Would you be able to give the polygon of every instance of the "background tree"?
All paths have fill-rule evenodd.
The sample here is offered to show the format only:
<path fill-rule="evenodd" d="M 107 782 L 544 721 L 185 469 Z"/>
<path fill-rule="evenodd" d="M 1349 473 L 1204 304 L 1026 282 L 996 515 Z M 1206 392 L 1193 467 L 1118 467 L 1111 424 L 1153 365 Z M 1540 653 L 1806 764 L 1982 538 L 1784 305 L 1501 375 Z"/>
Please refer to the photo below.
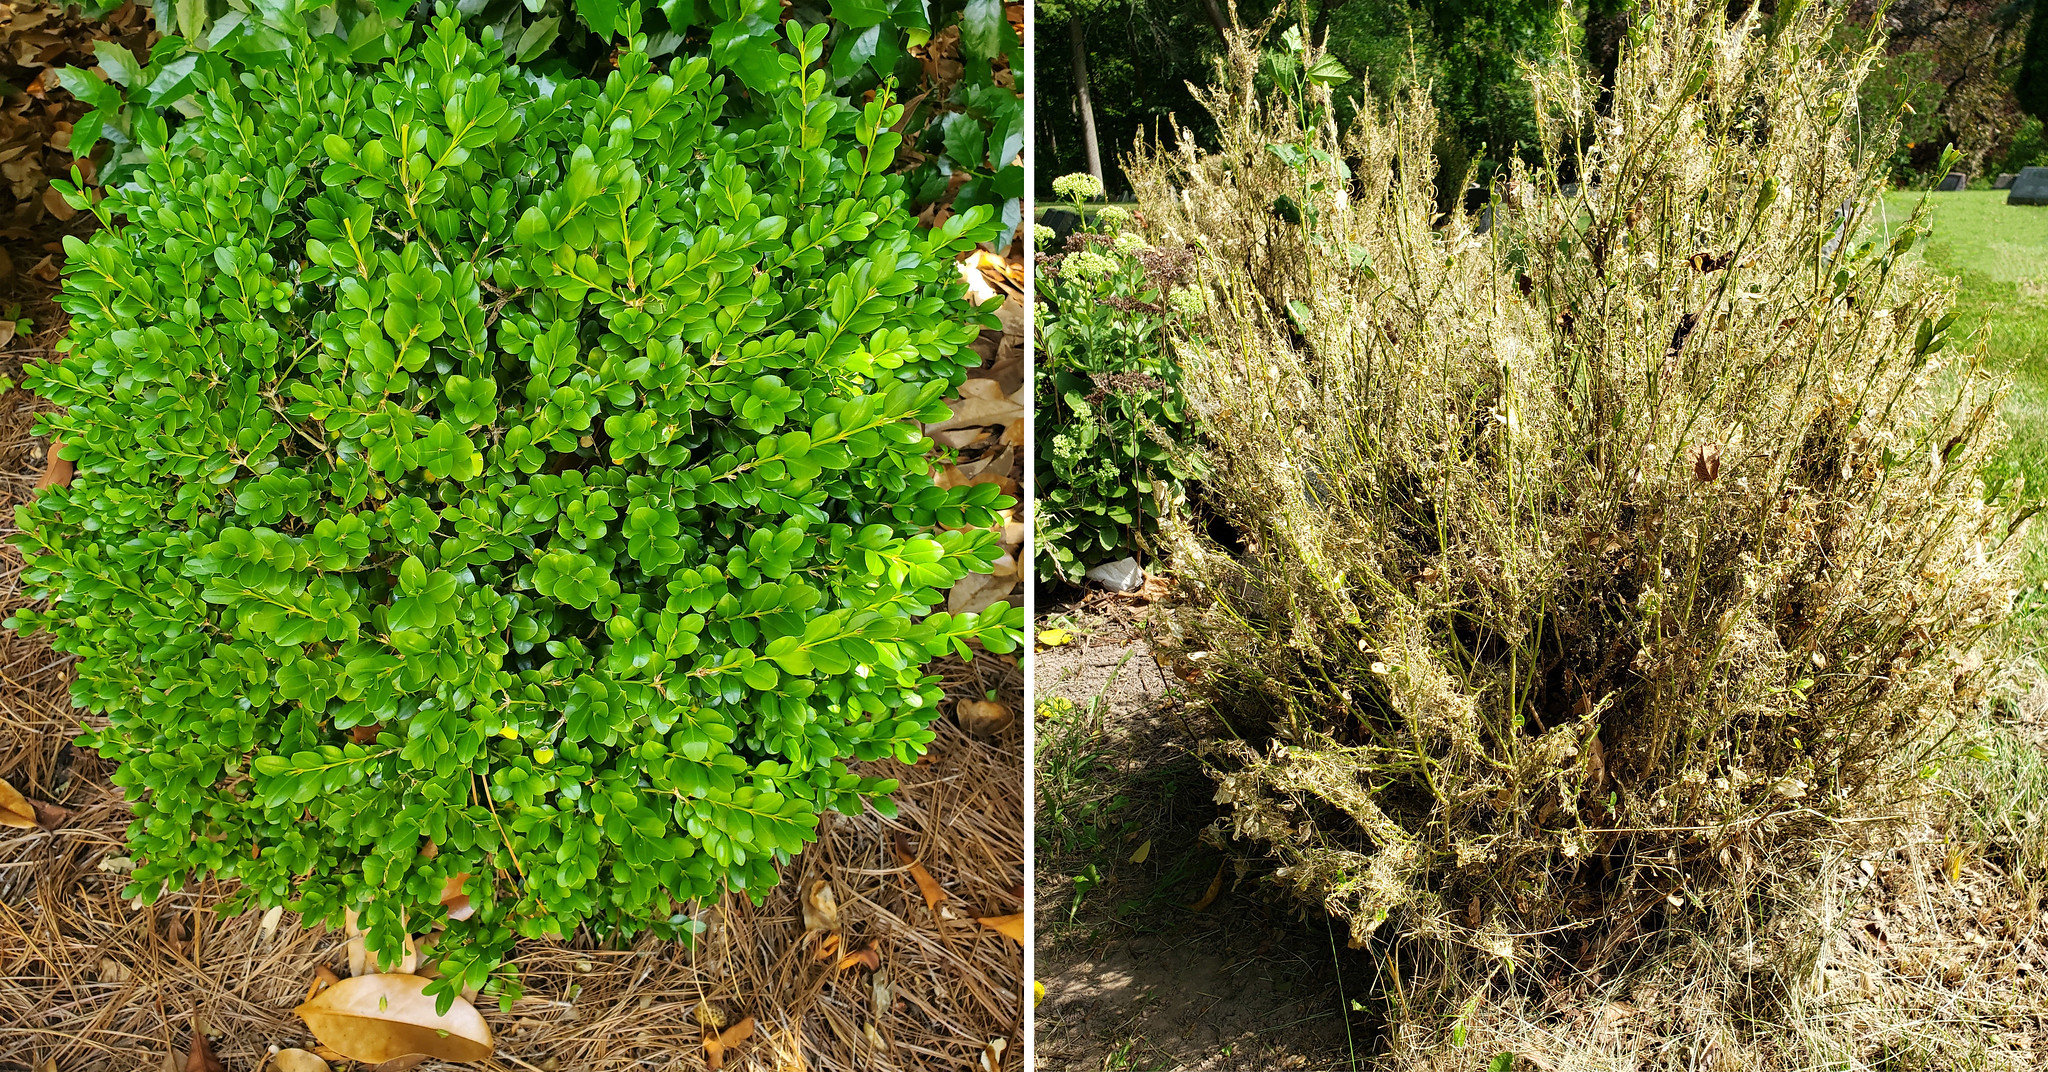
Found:
<path fill-rule="evenodd" d="M 1533 115 L 1521 69 L 1573 56 L 1606 88 L 1632 19 L 1633 0 L 1593 0 L 1566 6 L 1551 0 L 1238 0 L 1240 22 L 1257 27 L 1278 7 L 1286 9 L 1274 31 L 1303 24 L 1354 77 L 1339 96 L 1339 110 L 1353 107 L 1363 91 L 1383 100 L 1411 85 L 1426 86 L 1442 125 L 1436 150 L 1445 192 L 1469 170 L 1483 186 L 1506 161 L 1533 152 Z M 1976 176 L 2048 161 L 2048 140 L 2039 117 L 2048 113 L 2048 28 L 2036 29 L 2036 0 L 1854 0 L 1837 44 L 1853 48 L 1874 32 L 1886 34 L 1888 61 L 1861 88 L 1865 112 L 1902 115 L 1906 128 L 1890 172 L 1901 183 L 1927 182 L 1942 148 L 1953 143 L 1963 154 L 1961 168 Z M 1128 188 L 1119 160 L 1137 137 L 1155 137 L 1172 125 L 1188 129 L 1204 146 L 1214 146 L 1213 127 L 1186 87 L 1207 81 L 1229 17 L 1219 0 L 1049 0 L 1038 9 L 1048 30 L 1037 46 L 1043 102 L 1037 112 L 1037 158 L 1041 184 L 1067 172 L 1091 171 L 1091 144 L 1112 197 Z M 1268 42 L 1268 63 L 1285 51 L 1276 39 Z M 1730 0 L 1732 15 L 1747 9 L 1748 0 Z"/>
<path fill-rule="evenodd" d="M 1275 34 L 1298 25 L 1320 40 L 1354 77 L 1339 105 L 1348 113 L 1363 91 L 1385 99 L 1410 84 L 1427 85 L 1445 123 L 1439 150 L 1449 175 L 1476 163 L 1482 183 L 1509 156 L 1526 151 L 1534 123 L 1520 66 L 1552 60 L 1583 38 L 1586 22 L 1612 19 L 1624 0 L 1600 0 L 1566 10 L 1552 0 L 1409 0 L 1403 4 L 1349 0 L 1240 0 L 1235 9 L 1243 26 L 1259 26 L 1280 6 L 1289 9 L 1274 25 Z M 1076 64 L 1071 34 L 1047 34 L 1038 42 L 1038 76 L 1043 90 L 1037 121 L 1037 159 L 1041 182 L 1089 167 L 1089 126 L 1092 121 L 1106 185 L 1114 192 L 1127 189 L 1118 158 L 1137 137 L 1153 137 L 1174 126 L 1187 128 L 1202 144 L 1213 144 L 1213 125 L 1186 88 L 1189 82 L 1205 83 L 1222 48 L 1228 13 L 1216 0 L 1193 4 L 1163 0 L 1061 0 L 1040 5 L 1041 25 L 1051 27 L 1055 18 L 1079 24 L 1086 43 L 1084 62 Z M 1276 36 L 1268 62 L 1283 62 Z M 1091 108 L 1080 107 L 1084 85 Z"/>

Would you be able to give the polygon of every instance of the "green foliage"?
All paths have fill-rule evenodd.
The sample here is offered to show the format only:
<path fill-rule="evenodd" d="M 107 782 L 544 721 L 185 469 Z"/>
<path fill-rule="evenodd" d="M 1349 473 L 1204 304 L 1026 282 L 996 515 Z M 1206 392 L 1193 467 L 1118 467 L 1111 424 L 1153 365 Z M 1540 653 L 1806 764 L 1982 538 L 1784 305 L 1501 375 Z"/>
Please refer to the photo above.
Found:
<path fill-rule="evenodd" d="M 825 26 L 821 62 L 832 93 L 848 101 L 860 98 L 892 78 L 918 99 L 902 128 L 907 146 L 921 151 L 908 187 L 922 204 L 950 195 L 957 211 L 989 204 L 1010 228 L 1021 218 L 1022 167 L 1008 163 L 1022 150 L 1023 126 L 1020 44 L 995 0 L 812 0 L 785 5 L 776 0 L 668 0 L 645 6 L 619 0 L 488 0 L 460 7 L 472 36 L 491 29 L 502 57 L 554 82 L 610 67 L 614 42 L 644 29 L 649 57 L 705 56 L 741 89 L 724 100 L 727 111 L 765 122 L 773 117 L 772 94 L 792 53 L 783 26 L 793 24 L 807 34 Z M 289 62 L 308 36 L 362 64 L 390 58 L 404 39 L 425 26 L 433 5 L 403 0 L 157 0 L 156 26 L 166 35 L 141 59 L 110 42 L 96 43 L 103 79 L 81 68 L 60 71 L 65 86 L 91 107 L 74 132 L 73 144 L 83 149 L 106 137 L 102 179 L 109 187 L 128 180 L 142 159 L 133 134 L 133 109 L 198 115 L 197 91 L 246 68 Z M 951 25 L 960 27 L 960 76 L 942 86 L 927 78 L 924 65 L 911 52 Z M 968 176 L 963 185 L 951 185 L 954 172 Z"/>
<path fill-rule="evenodd" d="M 1185 315 L 1192 292 L 1178 289 L 1190 259 L 1186 250 L 1151 248 L 1137 232 L 1119 230 L 1121 211 L 1112 207 L 1069 240 L 1074 252 L 1036 258 L 1037 292 L 1041 302 L 1034 381 L 1041 433 L 1036 485 L 1035 541 L 1040 578 L 1078 582 L 1090 567 L 1148 549 L 1161 502 L 1178 501 L 1197 464 L 1182 444 L 1189 418 L 1177 387 L 1179 371 L 1166 346 L 1168 321 Z"/>
<path fill-rule="evenodd" d="M 2014 94 L 2021 110 L 2037 119 L 2048 119 L 2048 18 L 2042 18 L 2038 4 L 2030 20 L 2023 53 L 2014 85 Z"/>
<path fill-rule="evenodd" d="M 135 809 L 133 894 L 149 899 L 199 873 L 239 880 L 247 899 L 331 921 L 356 908 L 377 951 L 445 921 L 443 988 L 491 979 L 515 936 L 688 931 L 684 903 L 733 887 L 760 894 L 828 810 L 884 809 L 894 782 L 852 773 L 848 759 L 916 758 L 942 696 L 925 663 L 940 654 L 1015 649 L 1021 614 L 1001 603 L 980 615 L 928 613 L 951 583 L 997 558 L 995 486 L 936 488 L 917 421 L 941 420 L 989 313 L 966 304 L 951 261 L 995 229 L 984 206 L 920 232 L 907 212 L 888 93 L 855 111 L 831 96 L 823 27 L 789 25 L 782 74 L 761 101 L 767 123 L 725 122 L 725 84 L 702 58 L 655 68 L 636 34 L 607 80 L 549 83 L 505 66 L 492 29 L 475 42 L 447 17 L 388 65 L 357 64 L 340 38 L 300 36 L 289 61 L 215 82 L 174 137 L 152 112 L 135 115 L 141 170 L 94 207 L 106 229 L 67 246 L 63 356 L 27 371 L 27 384 L 60 407 L 37 430 L 62 439 L 79 475 L 18 511 L 26 588 L 45 603 L 10 622 L 78 655 L 74 702 L 107 718 L 84 742 L 112 760 Z M 437 893 L 461 873 L 476 913 L 446 921 Z"/>

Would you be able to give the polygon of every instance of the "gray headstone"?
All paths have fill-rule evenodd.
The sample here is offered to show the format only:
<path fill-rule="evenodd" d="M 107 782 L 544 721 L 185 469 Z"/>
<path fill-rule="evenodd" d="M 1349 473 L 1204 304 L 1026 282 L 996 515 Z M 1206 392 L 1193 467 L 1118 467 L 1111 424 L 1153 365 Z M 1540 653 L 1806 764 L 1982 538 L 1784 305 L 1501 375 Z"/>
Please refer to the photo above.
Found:
<path fill-rule="evenodd" d="M 2048 167 L 2026 167 L 2019 173 L 2010 189 L 2007 205 L 2048 206 Z"/>
<path fill-rule="evenodd" d="M 1938 182 L 1936 190 L 1943 192 L 1950 192 L 1963 190 L 1967 186 L 1968 177 L 1966 173 L 1958 172 L 1951 172 Z"/>
<path fill-rule="evenodd" d="M 2002 190 L 2009 189 L 2013 184 L 2017 176 L 2015 173 L 2000 173 L 1995 179 L 1992 185 L 1992 189 L 1997 190 Z"/>
<path fill-rule="evenodd" d="M 1040 224 L 1053 230 L 1055 237 L 1049 248 L 1038 251 L 1040 255 L 1050 255 L 1065 252 L 1066 239 L 1082 224 L 1082 217 L 1072 210 L 1065 208 L 1052 208 L 1043 213 L 1038 220 Z"/>

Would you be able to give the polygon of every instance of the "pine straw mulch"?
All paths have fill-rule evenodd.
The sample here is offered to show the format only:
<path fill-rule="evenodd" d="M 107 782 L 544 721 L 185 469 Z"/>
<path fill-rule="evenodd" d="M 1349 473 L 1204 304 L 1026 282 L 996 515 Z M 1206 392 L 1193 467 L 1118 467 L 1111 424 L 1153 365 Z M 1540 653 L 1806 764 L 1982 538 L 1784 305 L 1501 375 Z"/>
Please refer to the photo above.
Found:
<path fill-rule="evenodd" d="M 762 906 L 735 895 L 699 911 L 708 928 L 692 947 L 648 941 L 607 949 L 583 936 L 567 943 L 524 943 L 517 956 L 527 993 L 507 1014 L 482 1001 L 499 1046 L 488 1069 L 702 1069 L 702 1019 L 757 1017 L 758 1034 L 728 1058 L 728 1069 L 784 1071 L 971 1069 L 995 1037 L 1022 1048 L 1022 949 L 971 919 L 1023 911 L 1022 728 L 1014 723 L 990 741 L 975 739 L 944 718 L 929 756 L 915 766 L 868 763 L 866 772 L 900 779 L 899 816 L 828 817 L 815 844 L 796 859 Z M 201 885 L 137 910 L 119 896 L 125 879 L 117 870 L 128 812 L 102 759 L 70 745 L 80 720 L 68 701 L 68 660 L 51 652 L 45 640 L 0 631 L 0 776 L 40 806 L 44 830 L 0 830 L 0 1071 L 179 1068 L 195 1028 L 207 1031 L 228 1072 L 255 1072 L 269 1048 L 312 1044 L 293 1009 L 318 964 L 345 971 L 344 935 L 287 920 L 267 937 L 257 913 L 221 916 L 222 886 Z M 11 528 L 12 506 L 30 497 L 48 445 L 30 435 L 36 399 L 16 387 L 0 399 L 0 536 Z M 796 893 L 820 877 L 834 880 L 849 949 L 880 940 L 882 971 L 839 970 L 811 958 Z M 17 300 L 40 330 L 0 347 L 0 373 L 19 379 L 22 361 L 40 359 L 62 333 L 62 318 L 36 277 L 0 281 L 0 300 Z M 979 698 L 993 690 L 1015 710 L 1021 706 L 1022 674 L 1017 657 L 982 655 L 969 665 L 950 659 L 938 665 L 951 698 Z M 894 851 L 898 835 L 952 896 L 958 919 L 936 920 Z M 20 604 L 20 554 L 0 549 L 0 615 Z"/>

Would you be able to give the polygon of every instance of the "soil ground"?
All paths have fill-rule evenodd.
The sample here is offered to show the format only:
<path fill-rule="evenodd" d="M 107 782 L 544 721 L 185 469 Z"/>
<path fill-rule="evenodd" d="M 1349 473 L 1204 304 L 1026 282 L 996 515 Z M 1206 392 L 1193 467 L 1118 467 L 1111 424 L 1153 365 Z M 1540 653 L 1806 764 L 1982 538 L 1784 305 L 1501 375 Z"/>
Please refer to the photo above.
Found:
<path fill-rule="evenodd" d="M 1038 715 L 1037 971 L 1047 994 L 1034 1013 L 1040 1066 L 1063 1070 L 1138 1070 L 1343 1069 L 1371 1050 L 1375 1024 L 1349 1001 L 1364 991 L 1373 966 L 1332 938 L 1327 920 L 1302 918 L 1290 905 L 1264 899 L 1256 882 L 1238 883 L 1232 860 L 1203 834 L 1219 813 L 1194 748 L 1215 729 L 1192 721 L 1171 679 L 1154 663 L 1136 618 L 1144 605 L 1099 595 L 1041 620 L 1066 624 L 1076 639 L 1035 654 Z M 1193 912 L 1219 874 L 1222 887 L 1212 902 Z"/>

